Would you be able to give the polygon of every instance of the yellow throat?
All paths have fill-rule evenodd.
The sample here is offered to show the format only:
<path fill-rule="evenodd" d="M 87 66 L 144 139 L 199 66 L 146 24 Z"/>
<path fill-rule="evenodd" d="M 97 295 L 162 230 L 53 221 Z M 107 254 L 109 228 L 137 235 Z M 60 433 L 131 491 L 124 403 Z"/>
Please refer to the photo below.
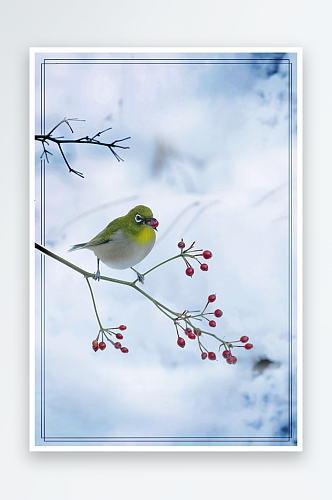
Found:
<path fill-rule="evenodd" d="M 147 226 L 142 228 L 134 238 L 136 243 L 141 245 L 145 245 L 149 243 L 153 240 L 155 239 L 155 231 L 150 227 Z"/>

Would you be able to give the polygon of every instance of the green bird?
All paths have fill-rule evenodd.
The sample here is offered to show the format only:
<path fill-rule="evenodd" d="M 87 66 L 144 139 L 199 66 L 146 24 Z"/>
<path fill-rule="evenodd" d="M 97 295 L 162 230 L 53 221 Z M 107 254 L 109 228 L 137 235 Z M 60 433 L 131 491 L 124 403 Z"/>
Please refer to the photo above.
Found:
<path fill-rule="evenodd" d="M 132 267 L 142 261 L 151 251 L 155 243 L 157 227 L 159 223 L 153 216 L 152 210 L 144 205 L 139 205 L 129 211 L 127 215 L 115 219 L 107 225 L 108 226 L 88 242 L 74 245 L 69 251 L 84 249 L 88 249 L 93 251 L 97 258 L 97 271 L 94 276 L 94 280 L 100 280 L 99 262 L 101 261 L 109 267 L 115 269 L 123 270 L 129 268 L 134 270 L 140 283 L 144 283 L 144 276 L 142 275 Z"/>

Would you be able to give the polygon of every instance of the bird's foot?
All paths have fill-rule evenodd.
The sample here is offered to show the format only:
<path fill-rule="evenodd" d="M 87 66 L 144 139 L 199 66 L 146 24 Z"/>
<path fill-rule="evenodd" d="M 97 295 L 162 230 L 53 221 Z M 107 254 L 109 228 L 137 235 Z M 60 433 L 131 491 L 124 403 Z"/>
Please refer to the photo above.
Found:
<path fill-rule="evenodd" d="M 140 273 L 133 268 L 130 268 L 136 273 L 138 281 L 143 284 L 144 284 L 145 276 Z"/>
<path fill-rule="evenodd" d="M 100 279 L 100 272 L 98 269 L 97 271 L 93 277 L 94 280 L 99 281 Z"/>
<path fill-rule="evenodd" d="M 136 272 L 138 281 L 143 284 L 144 284 L 144 279 L 145 281 L 144 275 L 140 274 L 142 273 Z"/>

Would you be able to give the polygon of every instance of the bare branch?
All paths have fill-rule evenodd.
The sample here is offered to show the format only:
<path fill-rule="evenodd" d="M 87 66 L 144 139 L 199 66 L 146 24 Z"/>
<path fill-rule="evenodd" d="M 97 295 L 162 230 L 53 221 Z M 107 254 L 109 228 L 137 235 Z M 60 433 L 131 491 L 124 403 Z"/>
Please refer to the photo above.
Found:
<path fill-rule="evenodd" d="M 106 129 L 97 133 L 96 135 L 91 138 L 91 140 L 94 140 L 96 136 L 97 137 L 101 135 L 101 134 L 107 131 L 112 129 L 112 127 L 110 127 Z"/>
<path fill-rule="evenodd" d="M 58 143 L 58 146 L 64 160 L 69 169 L 69 172 L 73 172 L 74 173 L 82 178 L 84 178 L 84 177 L 83 173 L 76 171 L 70 167 L 70 166 L 65 156 L 60 143 Z"/>
<path fill-rule="evenodd" d="M 48 134 L 44 135 L 43 134 L 35 135 L 35 140 L 41 142 L 43 147 L 43 152 L 40 157 L 42 159 L 44 155 L 48 164 L 49 163 L 48 154 L 53 154 L 45 148 L 45 144 L 49 145 L 49 142 L 53 142 L 57 145 L 65 163 L 68 167 L 69 171 L 83 178 L 84 178 L 83 173 L 77 171 L 72 168 L 69 163 L 61 146 L 64 144 L 88 144 L 102 146 L 108 148 L 119 162 L 124 160 L 116 153 L 115 148 L 126 149 L 130 149 L 129 146 L 122 146 L 117 143 L 130 139 L 130 137 L 113 141 L 113 143 L 101 142 L 95 138 L 100 136 L 104 133 L 113 128 L 111 127 L 101 131 L 91 137 L 87 136 L 76 139 L 64 139 L 64 136 L 53 137 L 52 133 L 63 123 L 67 124 L 72 133 L 75 133 L 69 122 L 78 121 L 86 121 L 75 118 L 64 118 L 54 127 L 51 130 Z"/>
<path fill-rule="evenodd" d="M 62 123 L 66 123 L 72 132 L 73 134 L 74 132 L 73 130 L 69 123 L 69 121 L 84 121 L 86 120 L 82 120 L 75 118 L 71 118 L 67 119 L 65 118 L 59 122 L 59 123 L 46 135 L 51 136 L 52 132 L 58 128 Z"/>
<path fill-rule="evenodd" d="M 48 154 L 53 155 L 53 153 L 52 153 L 45 148 L 45 142 L 48 146 L 50 144 L 45 140 L 42 144 L 43 148 L 43 152 L 41 156 L 40 155 L 40 159 L 42 159 L 44 155 L 45 155 L 45 157 L 48 164 L 49 162 L 47 154 L 48 156 Z"/>

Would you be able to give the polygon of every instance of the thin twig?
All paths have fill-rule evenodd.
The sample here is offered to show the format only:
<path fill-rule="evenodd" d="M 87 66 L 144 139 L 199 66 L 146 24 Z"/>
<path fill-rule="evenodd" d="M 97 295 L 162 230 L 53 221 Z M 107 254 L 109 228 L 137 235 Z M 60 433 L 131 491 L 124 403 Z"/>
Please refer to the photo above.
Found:
<path fill-rule="evenodd" d="M 69 164 L 61 147 L 61 145 L 62 144 L 58 143 L 58 146 L 62 156 L 67 166 L 68 166 L 69 172 L 72 172 L 76 174 L 82 178 L 84 178 L 84 177 L 83 173 L 76 171 L 71 168 Z"/>
<path fill-rule="evenodd" d="M 48 135 L 50 136 L 54 130 L 56 130 L 62 123 L 66 123 L 72 132 L 73 134 L 74 132 L 73 130 L 69 123 L 69 121 L 86 121 L 84 120 L 75 118 L 71 118 L 67 119 L 65 118 L 59 122 L 49 133 Z"/>
<path fill-rule="evenodd" d="M 85 277 L 90 290 L 91 295 L 95 312 L 97 319 L 98 322 L 101 330 L 105 330 L 103 328 L 98 314 L 96 305 L 92 289 L 90 284 L 89 279 L 88 277 Z"/>
<path fill-rule="evenodd" d="M 180 257 L 182 257 L 182 254 L 178 254 L 178 255 L 172 257 L 160 263 L 153 267 L 149 270 L 143 274 L 144 277 L 151 272 L 157 268 L 167 263 Z M 134 282 L 135 285 L 138 281 L 138 277 Z"/>

